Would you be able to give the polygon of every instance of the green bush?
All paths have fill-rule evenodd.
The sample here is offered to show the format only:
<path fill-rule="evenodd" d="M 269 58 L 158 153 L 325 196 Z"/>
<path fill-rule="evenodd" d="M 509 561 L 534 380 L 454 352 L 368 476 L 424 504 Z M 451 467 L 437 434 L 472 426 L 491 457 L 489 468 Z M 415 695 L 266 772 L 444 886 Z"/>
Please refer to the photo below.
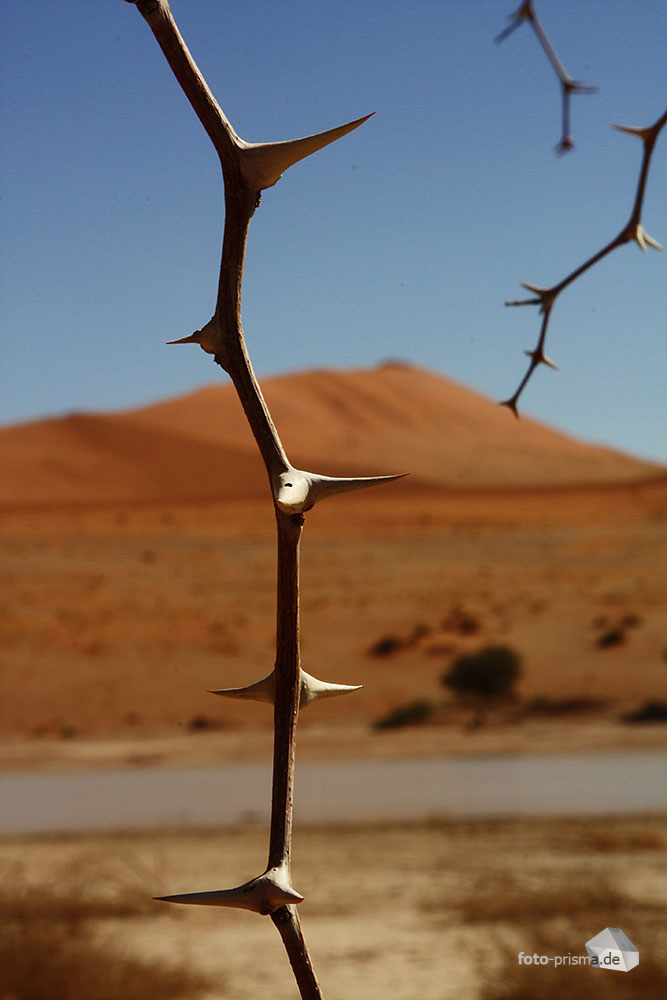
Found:
<path fill-rule="evenodd" d="M 521 673 L 521 663 L 519 655 L 509 647 L 501 646 L 487 646 L 474 653 L 464 654 L 458 657 L 441 677 L 442 684 L 450 689 L 461 698 L 471 698 L 487 700 L 510 695 Z"/>
<path fill-rule="evenodd" d="M 373 723 L 373 728 L 378 730 L 397 728 L 405 726 L 418 724 L 426 720 L 433 713 L 433 703 L 426 699 L 417 699 L 402 705 L 398 706 Z"/>

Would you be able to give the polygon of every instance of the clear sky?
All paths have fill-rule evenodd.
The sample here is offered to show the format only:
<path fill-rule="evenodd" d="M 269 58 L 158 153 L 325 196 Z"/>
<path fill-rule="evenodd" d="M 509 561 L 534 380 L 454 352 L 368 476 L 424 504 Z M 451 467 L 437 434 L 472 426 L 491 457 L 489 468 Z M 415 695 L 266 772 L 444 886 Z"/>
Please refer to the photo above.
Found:
<path fill-rule="evenodd" d="M 264 197 L 250 227 L 242 316 L 250 354 L 258 376 L 317 367 L 354 368 L 399 358 L 439 372 L 499 400 L 511 395 L 526 367 L 523 349 L 535 346 L 539 321 L 536 308 L 505 309 L 503 300 L 521 297 L 520 281 L 551 286 L 617 234 L 631 214 L 642 153 L 641 141 L 612 129 L 612 123 L 646 126 L 657 120 L 667 105 L 667 4 L 661 0 L 535 0 L 536 10 L 567 71 L 600 93 L 572 97 L 574 151 L 559 159 L 552 150 L 560 135 L 560 91 L 531 27 L 524 24 L 500 45 L 493 44 L 519 0 L 244 0 L 238 3 L 173 0 L 172 11 L 195 58 L 236 131 L 247 140 L 280 140 L 320 131 L 373 111 L 377 114 L 359 129 L 289 170 Z M 199 348 L 163 346 L 205 324 L 214 309 L 223 219 L 222 188 L 216 155 L 139 13 L 123 0 L 2 1 L 2 360 L 0 420 L 5 423 L 72 411 L 121 409 L 188 391 L 225 376 Z M 667 255 L 628 244 L 613 253 L 564 292 L 554 307 L 547 350 L 562 370 L 538 369 L 522 400 L 524 412 L 585 439 L 667 462 Z M 667 247 L 667 127 L 656 146 L 643 213 L 645 230 Z"/>

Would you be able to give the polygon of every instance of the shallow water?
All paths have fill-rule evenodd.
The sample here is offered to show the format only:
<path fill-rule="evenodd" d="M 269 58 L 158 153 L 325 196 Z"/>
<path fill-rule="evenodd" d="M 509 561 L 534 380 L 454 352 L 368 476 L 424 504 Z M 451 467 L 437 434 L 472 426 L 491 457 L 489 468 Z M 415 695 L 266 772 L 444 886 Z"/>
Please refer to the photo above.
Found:
<path fill-rule="evenodd" d="M 667 811 L 667 755 L 663 751 L 609 754 L 545 755 L 321 763 L 305 763 L 296 767 L 295 821 L 310 824 L 540 816 L 577 816 Z M 88 773 L 8 774 L 0 776 L 0 834 L 32 834 L 161 828 L 190 829 L 266 822 L 270 813 L 270 765 L 234 764 L 223 767 L 142 768 Z"/>

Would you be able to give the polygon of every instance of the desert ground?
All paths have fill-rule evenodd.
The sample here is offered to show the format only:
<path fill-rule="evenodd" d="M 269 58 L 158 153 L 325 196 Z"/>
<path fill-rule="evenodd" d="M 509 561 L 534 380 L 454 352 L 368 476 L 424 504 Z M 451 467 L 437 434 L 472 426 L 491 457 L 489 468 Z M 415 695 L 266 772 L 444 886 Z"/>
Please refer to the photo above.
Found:
<path fill-rule="evenodd" d="M 602 996 L 615 1000 L 664 997 L 667 992 L 667 957 L 664 929 L 666 818 L 644 815 L 626 819 L 492 822 L 297 830 L 294 847 L 294 883 L 306 898 L 300 905 L 301 922 L 325 996 L 333 1000 L 374 1000 L 389 996 L 402 1000 L 563 1000 Z M 246 1000 L 267 997 L 291 1000 L 297 993 L 278 934 L 269 920 L 248 912 L 152 902 L 152 895 L 235 885 L 264 868 L 265 833 L 254 827 L 220 832 L 0 842 L 1 890 L 4 916 L 0 933 L 4 995 L 21 1000 Z M 620 927 L 639 950 L 639 965 L 628 973 L 568 964 L 518 965 L 518 953 L 550 957 L 585 956 L 585 942 L 608 926 Z"/>
<path fill-rule="evenodd" d="M 567 438 L 528 420 L 520 422 L 463 388 L 411 367 L 391 364 L 369 373 L 319 373 L 277 380 L 266 388 L 297 465 L 308 468 L 323 449 L 322 473 L 362 475 L 410 471 L 410 477 L 372 491 L 332 498 L 307 515 L 302 547 L 303 668 L 322 679 L 364 686 L 352 695 L 311 705 L 300 717 L 297 760 L 645 749 L 665 746 L 665 725 L 626 721 L 649 703 L 664 702 L 666 689 L 667 479 L 663 468 Z M 265 478 L 227 387 L 215 387 L 127 414 L 65 417 L 0 430 L 5 476 L 0 492 L 0 628 L 0 767 L 4 769 L 86 769 L 271 760 L 271 708 L 214 697 L 208 690 L 250 683 L 271 672 L 275 624 L 275 549 L 273 515 Z M 296 829 L 294 879 L 307 938 L 327 997 L 499 1000 L 580 1000 L 603 992 L 611 1000 L 664 996 L 665 817 L 645 816 Z M 266 832 L 251 827 L 222 831 L 9 839 L 0 842 L 0 888 L 5 916 L 0 929 L 1 993 L 15 1000 L 198 1000 L 294 997 L 294 984 L 275 928 L 254 914 L 152 903 L 154 894 L 237 885 L 264 868 Z M 514 695 L 485 709 L 458 702 L 440 680 L 457 656 L 491 645 L 510 646 L 523 666 Z M 585 941 L 608 926 L 620 926 L 640 950 L 640 966 L 627 974 L 570 966 L 518 966 L 517 954 L 583 955 Z M 379 729 L 377 722 L 416 700 L 429 706 L 420 723 Z"/>
<path fill-rule="evenodd" d="M 265 391 L 301 467 L 312 468 L 317 445 L 323 452 L 322 472 L 337 474 L 348 454 L 351 474 L 410 471 L 408 478 L 367 491 L 330 498 L 307 515 L 302 544 L 302 665 L 321 679 L 364 686 L 350 697 L 319 702 L 302 713 L 299 742 L 300 755 L 378 755 L 654 745 L 664 741 L 661 725 L 625 725 L 618 718 L 664 696 L 667 676 L 666 481 L 665 469 L 610 450 L 583 444 L 527 419 L 517 421 L 492 402 L 439 376 L 405 365 L 389 364 L 365 372 L 314 372 L 268 380 Z M 114 762 L 247 759 L 270 752 L 271 713 L 267 706 L 216 698 L 208 690 L 247 684 L 271 672 L 275 627 L 275 531 L 266 480 L 230 385 L 218 385 L 124 414 L 78 415 L 0 429 L 5 475 L 0 498 L 0 619 L 3 637 L 0 665 L 0 751 L 4 767 Z M 458 655 L 492 644 L 510 646 L 522 659 L 515 700 L 490 711 L 473 728 L 471 711 L 456 704 L 440 678 Z M 405 731 L 376 731 L 372 724 L 414 699 L 430 703 L 425 725 Z"/>
<path fill-rule="evenodd" d="M 463 753 L 494 750 L 605 748 L 664 743 L 664 727 L 619 723 L 620 716 L 664 695 L 667 641 L 664 630 L 667 484 L 659 482 L 462 497 L 401 493 L 336 499 L 308 516 L 302 548 L 302 632 L 304 669 L 324 679 L 364 686 L 358 693 L 310 705 L 300 719 L 299 753 L 307 756 Z M 219 699 L 207 691 L 249 683 L 269 673 L 273 663 L 275 560 L 272 517 L 261 504 L 208 503 L 5 511 L 1 516 L 3 556 L 3 633 L 0 748 L 5 766 L 134 761 L 256 759 L 270 752 L 271 712 L 266 705 Z M 523 667 L 515 701 L 488 712 L 484 726 L 471 728 L 471 711 L 457 706 L 439 678 L 459 653 L 490 644 L 508 645 L 521 656 Z M 422 727 L 391 732 L 374 730 L 371 725 L 395 708 L 416 699 L 429 699 L 434 712 Z"/>

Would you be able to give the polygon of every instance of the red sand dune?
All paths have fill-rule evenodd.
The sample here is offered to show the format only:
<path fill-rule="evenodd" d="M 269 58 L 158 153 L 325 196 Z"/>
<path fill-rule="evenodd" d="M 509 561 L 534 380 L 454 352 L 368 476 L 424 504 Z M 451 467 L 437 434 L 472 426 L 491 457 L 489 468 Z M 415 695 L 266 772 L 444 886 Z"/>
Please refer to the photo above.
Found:
<path fill-rule="evenodd" d="M 329 474 L 365 475 L 410 472 L 405 488 L 421 487 L 458 488 L 565 485 L 635 481 L 663 474 L 663 468 L 611 450 L 584 444 L 524 417 L 520 421 L 485 397 L 446 378 L 412 366 L 392 362 L 370 370 L 346 371 L 319 370 L 265 379 L 261 385 L 290 458 L 294 465 Z M 4 472 L 0 489 L 0 502 L 38 504 L 73 502 L 227 499 L 261 496 L 266 491 L 266 476 L 234 389 L 228 382 L 132 411 L 106 415 L 81 414 L 12 426 L 0 430 L 0 450 Z"/>

